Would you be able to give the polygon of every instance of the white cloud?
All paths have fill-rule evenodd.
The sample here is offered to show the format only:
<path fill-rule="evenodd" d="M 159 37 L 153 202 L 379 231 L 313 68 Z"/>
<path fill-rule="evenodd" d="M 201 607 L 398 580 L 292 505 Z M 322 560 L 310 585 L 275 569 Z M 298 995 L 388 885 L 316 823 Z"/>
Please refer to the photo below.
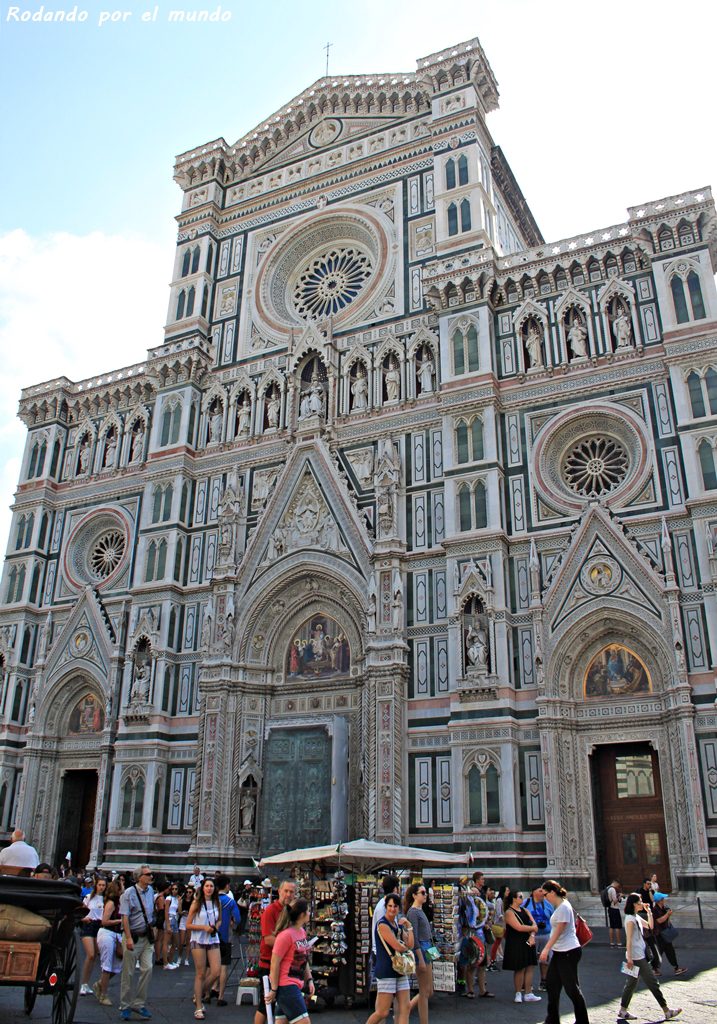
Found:
<path fill-rule="evenodd" d="M 17 481 L 27 431 L 16 415 L 21 389 L 63 375 L 76 381 L 143 360 L 148 348 L 162 343 L 171 272 L 172 238 L 150 241 L 138 235 L 109 235 L 98 232 L 82 236 L 63 233 L 36 238 L 19 229 L 0 236 L 0 349 L 3 361 L 0 390 L 0 547 L 3 551 L 11 519 L 9 511 Z"/>

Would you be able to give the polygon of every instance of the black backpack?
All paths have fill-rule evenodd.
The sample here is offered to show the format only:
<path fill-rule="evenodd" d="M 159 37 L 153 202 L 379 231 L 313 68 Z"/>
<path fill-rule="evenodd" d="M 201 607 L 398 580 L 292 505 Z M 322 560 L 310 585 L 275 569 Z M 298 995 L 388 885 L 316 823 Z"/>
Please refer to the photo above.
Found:
<path fill-rule="evenodd" d="M 600 899 L 603 907 L 608 908 L 612 905 L 610 899 L 608 892 L 609 887 L 605 887 L 600 893 Z"/>

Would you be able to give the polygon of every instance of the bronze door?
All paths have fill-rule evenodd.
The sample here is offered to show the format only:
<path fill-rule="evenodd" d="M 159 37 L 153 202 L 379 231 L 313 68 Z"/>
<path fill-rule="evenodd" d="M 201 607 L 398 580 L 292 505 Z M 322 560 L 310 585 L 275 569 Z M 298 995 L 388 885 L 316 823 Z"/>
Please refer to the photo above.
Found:
<path fill-rule="evenodd" d="M 65 773 L 63 780 L 55 863 L 61 863 L 69 851 L 72 859 L 72 866 L 82 868 L 87 866 L 90 858 L 98 782 L 97 772 L 93 770 L 72 770 Z"/>
<path fill-rule="evenodd" d="M 600 887 L 617 878 L 622 884 L 623 892 L 633 891 L 641 885 L 643 879 L 656 873 L 661 887 L 669 892 L 670 876 L 658 756 L 648 744 L 630 745 L 600 746 L 594 755 L 594 777 L 599 795 L 596 805 L 598 816 L 596 822 L 599 868 L 602 875 L 598 880 Z"/>
<path fill-rule="evenodd" d="M 272 730 L 267 744 L 265 759 L 265 777 L 262 806 L 262 856 L 300 847 L 310 847 L 329 843 L 331 839 L 331 740 L 326 731 L 320 728 Z"/>

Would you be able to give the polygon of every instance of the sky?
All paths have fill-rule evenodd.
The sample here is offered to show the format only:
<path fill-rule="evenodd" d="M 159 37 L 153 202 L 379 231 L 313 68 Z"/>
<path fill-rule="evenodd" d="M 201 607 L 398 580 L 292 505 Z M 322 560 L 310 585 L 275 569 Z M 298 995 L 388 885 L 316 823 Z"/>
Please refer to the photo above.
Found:
<path fill-rule="evenodd" d="M 222 136 L 231 145 L 325 73 L 326 43 L 330 43 L 330 75 L 414 72 L 417 59 L 477 35 L 500 86 L 500 110 L 489 116 L 488 127 L 504 152 L 547 242 L 622 222 L 629 206 L 717 183 L 717 134 L 714 130 L 712 57 L 717 21 L 717 5 L 710 0 L 603 0 L 598 4 L 580 0 L 451 0 L 450 4 L 417 0 L 289 3 L 284 0 L 197 2 L 54 3 L 0 0 L 0 551 L 4 549 L 26 432 L 16 415 L 20 389 L 63 374 L 75 381 L 137 362 L 162 341 L 181 193 L 171 176 L 175 155 Z M 213 21 L 169 21 L 171 12 L 208 12 Z M 64 11 L 65 22 L 38 19 Z"/>

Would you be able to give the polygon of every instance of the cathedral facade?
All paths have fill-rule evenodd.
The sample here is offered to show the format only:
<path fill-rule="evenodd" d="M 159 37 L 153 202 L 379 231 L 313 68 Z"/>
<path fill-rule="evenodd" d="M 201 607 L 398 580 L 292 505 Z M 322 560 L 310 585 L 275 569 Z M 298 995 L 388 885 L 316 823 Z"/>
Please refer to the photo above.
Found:
<path fill-rule="evenodd" d="M 490 878 L 558 877 L 573 887 L 592 890 L 616 875 L 631 884 L 654 872 L 674 889 L 714 889 L 717 858 L 717 601 L 717 316 L 715 207 L 708 187 L 631 208 L 626 221 L 547 245 L 485 119 L 498 104 L 497 84 L 477 39 L 417 61 L 416 73 L 322 78 L 233 146 L 220 139 L 179 156 L 174 175 L 183 195 L 164 341 L 140 363 L 77 383 L 63 377 L 23 390 L 19 408 L 28 436 L 2 582 L 0 618 L 0 834 L 19 824 L 46 859 L 122 867 L 142 859 L 172 872 L 193 863 L 238 871 L 269 852 L 363 836 L 473 853 Z"/>

